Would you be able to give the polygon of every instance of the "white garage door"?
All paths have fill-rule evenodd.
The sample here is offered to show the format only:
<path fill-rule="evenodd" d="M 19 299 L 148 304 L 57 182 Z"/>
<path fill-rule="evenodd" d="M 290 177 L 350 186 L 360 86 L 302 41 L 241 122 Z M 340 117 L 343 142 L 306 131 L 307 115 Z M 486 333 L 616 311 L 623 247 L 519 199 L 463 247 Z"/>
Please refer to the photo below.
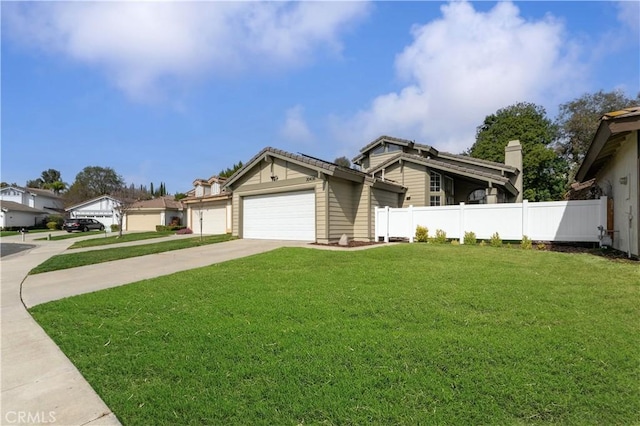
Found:
<path fill-rule="evenodd" d="M 224 234 L 227 232 L 226 219 L 226 205 L 222 205 L 218 206 L 202 207 L 202 233 L 213 235 Z M 199 209 L 194 209 L 192 212 L 193 233 L 200 233 Z"/>
<path fill-rule="evenodd" d="M 243 238 L 310 241 L 315 241 L 315 194 L 312 190 L 303 192 L 297 192 L 243 197 Z"/>
<path fill-rule="evenodd" d="M 130 214 L 132 213 L 126 215 L 126 222 L 127 230 L 132 231 L 156 231 L 156 225 L 160 225 L 160 217 L 159 213 L 147 214 Z"/>

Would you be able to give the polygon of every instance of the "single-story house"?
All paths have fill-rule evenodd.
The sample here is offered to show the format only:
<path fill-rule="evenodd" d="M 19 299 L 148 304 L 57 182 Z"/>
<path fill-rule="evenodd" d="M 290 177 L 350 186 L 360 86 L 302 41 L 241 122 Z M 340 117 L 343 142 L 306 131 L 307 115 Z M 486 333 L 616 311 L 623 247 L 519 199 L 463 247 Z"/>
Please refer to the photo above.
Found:
<path fill-rule="evenodd" d="M 639 257 L 640 235 L 638 231 L 640 208 L 640 139 L 639 135 L 640 127 L 640 105 L 606 114 L 601 118 L 599 126 L 576 175 L 576 182 L 584 186 L 593 184 L 589 180 L 594 180 L 598 188 L 595 192 L 603 194 L 613 200 L 612 224 L 609 222 L 607 231 L 612 239 L 613 248 L 626 252 L 635 257 Z"/>
<path fill-rule="evenodd" d="M 59 195 L 50 190 L 34 188 L 27 188 L 16 186 L 0 187 L 0 200 L 12 202 L 30 207 L 34 209 L 43 211 L 48 214 L 63 214 L 64 210 L 64 201 Z"/>
<path fill-rule="evenodd" d="M 118 224 L 118 214 L 117 209 L 120 205 L 120 201 L 117 199 L 108 195 L 103 195 L 93 199 L 71 206 L 65 209 L 70 218 L 89 218 L 94 219 L 104 224 L 107 229 L 114 224 Z M 123 221 L 123 229 L 126 229 L 126 215 Z"/>
<path fill-rule="evenodd" d="M 210 234 L 212 235 L 232 233 L 231 194 L 222 190 L 222 188 L 226 180 L 215 175 L 208 179 L 197 179 L 193 182 L 194 188 L 188 192 L 188 196 L 181 200 L 186 209 L 186 225 L 195 233 Z"/>
<path fill-rule="evenodd" d="M 507 164 L 496 163 L 453 154 L 441 153 L 429 146 L 398 138 L 383 136 L 364 147 L 353 161 L 360 170 L 343 166 L 302 154 L 293 154 L 270 147 L 263 149 L 225 182 L 223 190 L 232 193 L 232 234 L 242 238 L 300 240 L 322 243 L 336 242 L 344 234 L 351 240 L 371 242 L 374 238 L 374 207 L 435 206 L 462 202 L 473 203 L 517 202 L 522 196 L 522 156 L 520 142 L 511 141 L 506 149 Z"/>
<path fill-rule="evenodd" d="M 24 204 L 12 201 L 0 200 L 0 229 L 7 229 L 23 227 L 32 227 L 42 222 L 50 213 L 29 206 Z"/>
<path fill-rule="evenodd" d="M 131 231 L 155 231 L 157 225 L 169 225 L 172 223 L 182 224 L 183 218 L 183 205 L 180 201 L 176 201 L 172 196 L 165 196 L 147 200 L 139 201 L 134 203 L 127 209 L 126 216 L 126 230 Z"/>

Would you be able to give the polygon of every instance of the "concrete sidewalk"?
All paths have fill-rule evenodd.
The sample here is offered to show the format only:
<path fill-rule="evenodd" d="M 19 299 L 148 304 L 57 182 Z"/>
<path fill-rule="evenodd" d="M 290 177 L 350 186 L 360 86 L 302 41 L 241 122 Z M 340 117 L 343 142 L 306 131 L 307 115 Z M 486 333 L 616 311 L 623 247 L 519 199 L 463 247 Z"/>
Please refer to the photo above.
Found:
<path fill-rule="evenodd" d="M 37 248 L 3 258 L 1 265 L 2 282 L 1 371 L 1 424 L 12 423 L 78 425 L 120 425 L 117 418 L 90 386 L 75 367 L 32 318 L 25 308 L 49 301 L 103 289 L 264 252 L 285 246 L 305 246 L 305 243 L 275 241 L 240 240 L 128 259 L 26 277 L 30 270 L 48 258 L 65 250 L 74 240 L 36 242 Z"/>

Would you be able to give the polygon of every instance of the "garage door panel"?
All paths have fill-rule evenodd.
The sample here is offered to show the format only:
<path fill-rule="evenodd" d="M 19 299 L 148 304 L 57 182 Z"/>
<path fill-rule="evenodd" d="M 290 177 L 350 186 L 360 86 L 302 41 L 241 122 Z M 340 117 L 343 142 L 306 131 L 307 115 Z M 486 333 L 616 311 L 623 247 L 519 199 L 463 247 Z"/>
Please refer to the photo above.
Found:
<path fill-rule="evenodd" d="M 244 197 L 243 204 L 243 238 L 288 240 L 309 241 L 315 241 L 315 194 L 312 190 L 303 192 L 296 192 L 251 196 Z"/>
<path fill-rule="evenodd" d="M 226 233 L 226 206 L 215 206 L 217 207 L 203 208 L 202 211 L 202 229 L 204 234 L 209 234 L 213 235 L 224 234 Z M 197 225 L 199 228 L 199 223 Z"/>
<path fill-rule="evenodd" d="M 127 230 L 134 231 L 156 231 L 156 225 L 159 225 L 159 214 L 128 214 L 126 223 L 127 227 Z"/>

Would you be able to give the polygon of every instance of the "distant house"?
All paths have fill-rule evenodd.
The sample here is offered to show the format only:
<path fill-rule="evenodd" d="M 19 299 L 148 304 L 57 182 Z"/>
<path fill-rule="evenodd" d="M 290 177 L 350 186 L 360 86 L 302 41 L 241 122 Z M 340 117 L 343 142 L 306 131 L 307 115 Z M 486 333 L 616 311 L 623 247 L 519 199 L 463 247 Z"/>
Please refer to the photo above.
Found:
<path fill-rule="evenodd" d="M 497 163 L 441 152 L 429 146 L 398 138 L 381 136 L 363 148 L 353 161 L 360 171 L 302 154 L 293 154 L 270 147 L 263 149 L 225 182 L 223 190 L 232 193 L 232 234 L 243 238 L 299 240 L 327 243 L 338 241 L 343 234 L 352 240 L 369 241 L 374 240 L 374 207 L 438 206 L 447 204 L 517 202 L 522 200 L 522 155 L 520 143 L 512 140 L 506 148 L 506 164 Z"/>
<path fill-rule="evenodd" d="M 232 231 L 231 200 L 231 194 L 222 190 L 222 188 L 227 179 L 213 176 L 208 179 L 196 179 L 193 183 L 193 189 L 188 192 L 186 197 L 181 200 L 186 209 L 186 225 L 195 233 L 200 233 L 213 235 L 229 233 Z"/>
<path fill-rule="evenodd" d="M 168 225 L 174 222 L 182 225 L 183 219 L 183 205 L 180 201 L 176 201 L 173 196 L 165 196 L 147 200 L 139 201 L 132 204 L 126 213 L 126 230 L 131 231 L 155 231 L 157 225 Z"/>
<path fill-rule="evenodd" d="M 117 208 L 120 204 L 119 200 L 108 195 L 103 195 L 72 206 L 65 209 L 70 218 L 89 218 L 97 220 L 102 223 L 107 228 L 114 224 L 118 224 L 118 217 Z M 123 220 L 123 229 L 126 229 L 126 216 Z"/>
<path fill-rule="evenodd" d="M 640 238 L 638 230 L 640 209 L 640 181 L 640 105 L 605 114 L 600 120 L 600 124 L 576 175 L 577 185 L 574 185 L 574 192 L 588 190 L 590 194 L 603 194 L 613 200 L 612 205 L 613 211 L 609 213 L 610 219 L 607 231 L 611 237 L 613 247 L 637 257 L 639 254 Z"/>
<path fill-rule="evenodd" d="M 0 227 L 4 228 L 31 227 L 36 226 L 49 216 L 55 214 L 63 215 L 63 199 L 52 191 L 34 188 L 27 188 L 16 186 L 0 187 L 0 202 L 1 206 L 0 219 Z"/>
<path fill-rule="evenodd" d="M 33 188 L 27 188 L 16 186 L 0 187 L 0 200 L 4 201 L 8 201 L 27 206 L 44 212 L 50 214 L 62 214 L 64 211 L 64 201 L 60 196 L 52 191 L 48 190 Z"/>
<path fill-rule="evenodd" d="M 43 221 L 49 214 L 45 211 L 36 209 L 23 204 L 18 203 L 11 201 L 0 200 L 0 229 L 12 229 L 26 227 L 32 227 L 37 225 Z"/>

